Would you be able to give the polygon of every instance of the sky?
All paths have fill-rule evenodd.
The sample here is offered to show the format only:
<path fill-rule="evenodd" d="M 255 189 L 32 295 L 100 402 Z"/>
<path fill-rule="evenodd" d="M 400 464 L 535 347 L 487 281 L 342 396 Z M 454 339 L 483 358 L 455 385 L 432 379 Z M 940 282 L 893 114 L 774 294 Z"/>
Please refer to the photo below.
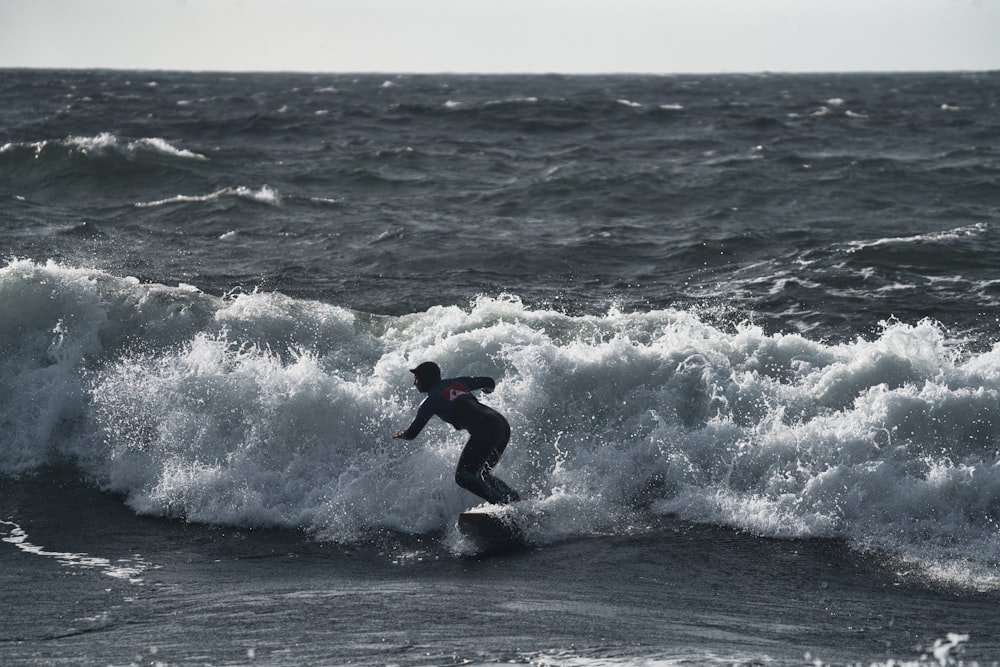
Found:
<path fill-rule="evenodd" d="M 499 73 L 695 73 L 1000 70 L 1000 0 L 0 0 L 0 67 L 243 71 Z"/>

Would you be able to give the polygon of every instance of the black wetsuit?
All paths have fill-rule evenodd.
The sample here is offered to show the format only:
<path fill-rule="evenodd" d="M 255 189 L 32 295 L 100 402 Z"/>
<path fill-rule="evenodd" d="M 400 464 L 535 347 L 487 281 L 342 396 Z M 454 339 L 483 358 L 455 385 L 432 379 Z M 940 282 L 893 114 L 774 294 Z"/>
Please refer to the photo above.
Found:
<path fill-rule="evenodd" d="M 501 504 L 520 500 L 519 494 L 504 482 L 490 473 L 496 465 L 509 442 L 510 427 L 506 419 L 498 412 L 479 402 L 471 392 L 476 389 L 486 388 L 492 390 L 496 382 L 490 377 L 461 377 L 442 380 L 427 392 L 428 396 L 421 405 L 415 418 L 401 437 L 410 440 L 417 436 L 432 416 L 436 415 L 460 430 L 468 430 L 470 437 L 460 456 L 456 470 L 455 479 L 459 485 L 491 503 Z"/>

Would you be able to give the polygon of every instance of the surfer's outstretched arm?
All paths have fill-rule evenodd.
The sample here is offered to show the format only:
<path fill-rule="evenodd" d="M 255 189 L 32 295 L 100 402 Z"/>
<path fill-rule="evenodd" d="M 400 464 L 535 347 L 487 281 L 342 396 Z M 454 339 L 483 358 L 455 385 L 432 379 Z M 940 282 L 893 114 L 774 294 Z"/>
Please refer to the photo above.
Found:
<path fill-rule="evenodd" d="M 405 429 L 399 429 L 394 432 L 392 438 L 399 439 L 412 440 L 417 437 L 421 431 L 433 415 L 433 411 L 426 401 L 419 408 L 416 416 L 410 425 Z"/>

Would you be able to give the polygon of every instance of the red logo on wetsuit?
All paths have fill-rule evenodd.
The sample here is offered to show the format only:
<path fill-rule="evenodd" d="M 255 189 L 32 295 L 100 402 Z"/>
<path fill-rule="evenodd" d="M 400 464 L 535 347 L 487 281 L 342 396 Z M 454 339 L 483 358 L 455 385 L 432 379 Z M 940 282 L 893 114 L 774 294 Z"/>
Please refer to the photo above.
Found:
<path fill-rule="evenodd" d="M 453 401 L 457 398 L 471 393 L 469 389 L 461 382 L 453 382 L 440 393 L 442 397 L 449 401 Z"/>

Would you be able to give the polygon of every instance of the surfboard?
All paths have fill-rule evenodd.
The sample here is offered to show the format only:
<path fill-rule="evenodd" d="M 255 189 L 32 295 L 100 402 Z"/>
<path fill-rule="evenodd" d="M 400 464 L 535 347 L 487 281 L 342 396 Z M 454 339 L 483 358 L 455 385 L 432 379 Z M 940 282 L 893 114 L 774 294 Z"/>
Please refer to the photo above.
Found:
<path fill-rule="evenodd" d="M 509 517 L 503 517 L 482 511 L 468 511 L 459 514 L 457 525 L 459 531 L 474 542 L 481 549 L 485 551 L 503 551 L 523 547 L 527 544 L 520 530 Z"/>

